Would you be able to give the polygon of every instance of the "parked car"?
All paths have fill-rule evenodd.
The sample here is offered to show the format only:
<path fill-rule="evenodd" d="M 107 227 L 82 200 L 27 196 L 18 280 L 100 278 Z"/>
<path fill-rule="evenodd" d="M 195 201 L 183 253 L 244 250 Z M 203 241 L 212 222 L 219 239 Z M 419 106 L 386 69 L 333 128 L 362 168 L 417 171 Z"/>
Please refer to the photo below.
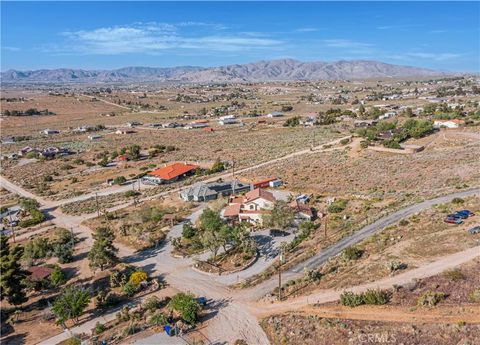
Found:
<path fill-rule="evenodd" d="M 455 215 L 456 216 L 459 218 L 463 219 L 467 219 L 469 216 L 467 214 L 463 213 L 456 212 Z"/>
<path fill-rule="evenodd" d="M 476 234 L 480 234 L 480 226 L 476 226 L 468 230 L 469 233 L 473 235 Z"/>
<path fill-rule="evenodd" d="M 475 216 L 475 214 L 469 210 L 462 210 L 455 212 L 458 214 L 464 214 L 468 217 Z"/>
<path fill-rule="evenodd" d="M 270 236 L 276 237 L 280 237 L 280 236 L 284 237 L 289 235 L 290 234 L 286 231 L 277 229 L 271 229 L 270 232 Z"/>
<path fill-rule="evenodd" d="M 304 194 L 301 195 L 297 197 L 296 196 L 296 201 L 303 203 L 308 203 L 310 199 L 310 197 Z"/>
<path fill-rule="evenodd" d="M 462 223 L 463 221 L 463 220 L 459 218 L 454 218 L 448 217 L 444 219 L 445 224 L 446 223 L 453 224 L 457 224 L 457 225 Z"/>
<path fill-rule="evenodd" d="M 197 303 L 198 303 L 202 306 L 206 306 L 207 304 L 207 299 L 204 297 L 199 297 L 195 299 Z"/>
<path fill-rule="evenodd" d="M 454 214 L 449 214 L 448 213 L 447 218 L 456 219 L 461 219 L 468 218 L 463 215 L 461 215 L 456 213 Z"/>

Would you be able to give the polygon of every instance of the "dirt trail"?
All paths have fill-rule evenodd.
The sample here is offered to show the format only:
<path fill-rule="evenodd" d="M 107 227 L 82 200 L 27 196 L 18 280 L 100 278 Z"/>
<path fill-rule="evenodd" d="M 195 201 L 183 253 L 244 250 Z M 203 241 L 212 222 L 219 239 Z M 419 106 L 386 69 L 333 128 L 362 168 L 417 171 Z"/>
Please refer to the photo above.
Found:
<path fill-rule="evenodd" d="M 303 308 L 295 313 L 306 315 L 316 315 L 323 318 L 336 318 L 358 320 L 411 323 L 455 323 L 463 321 L 469 323 L 480 323 L 480 305 L 466 306 L 460 314 L 458 307 L 437 307 L 434 309 L 429 309 L 427 314 L 420 308 L 414 311 L 410 311 L 404 307 L 378 306 L 362 306 L 353 308 L 338 306 L 324 306 L 314 307 L 310 306 Z"/>
<path fill-rule="evenodd" d="M 262 316 L 285 312 L 292 310 L 297 310 L 314 303 L 324 303 L 337 301 L 344 290 L 356 292 L 362 292 L 368 289 L 390 289 L 394 285 L 404 285 L 414 279 L 419 279 L 429 277 L 458 266 L 474 259 L 480 256 L 480 247 L 477 246 L 457 253 L 452 254 L 418 268 L 402 273 L 392 277 L 387 277 L 377 281 L 352 287 L 347 289 L 337 290 L 330 289 L 317 291 L 309 295 L 294 298 L 281 302 L 270 303 L 266 302 L 258 302 L 250 303 L 249 307 L 252 313 L 256 315 Z"/>

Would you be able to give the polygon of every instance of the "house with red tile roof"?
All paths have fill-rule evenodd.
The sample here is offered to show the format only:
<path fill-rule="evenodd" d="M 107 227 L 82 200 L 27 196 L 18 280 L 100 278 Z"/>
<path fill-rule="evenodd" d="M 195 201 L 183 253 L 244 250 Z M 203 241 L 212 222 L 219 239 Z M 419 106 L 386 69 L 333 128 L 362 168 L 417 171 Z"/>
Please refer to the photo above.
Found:
<path fill-rule="evenodd" d="M 188 175 L 192 175 L 199 166 L 194 164 L 190 164 L 186 163 L 175 163 L 167 165 L 162 168 L 153 171 L 149 173 L 142 178 L 142 182 L 148 184 L 161 184 L 170 183 L 178 180 Z"/>
<path fill-rule="evenodd" d="M 263 222 L 263 218 L 264 214 L 268 214 L 273 207 L 276 199 L 272 193 L 266 190 L 258 188 L 246 193 L 243 197 L 233 196 L 230 199 L 229 204 L 222 212 L 222 217 L 225 219 L 233 222 L 238 221 L 246 221 L 255 226 L 261 226 Z"/>

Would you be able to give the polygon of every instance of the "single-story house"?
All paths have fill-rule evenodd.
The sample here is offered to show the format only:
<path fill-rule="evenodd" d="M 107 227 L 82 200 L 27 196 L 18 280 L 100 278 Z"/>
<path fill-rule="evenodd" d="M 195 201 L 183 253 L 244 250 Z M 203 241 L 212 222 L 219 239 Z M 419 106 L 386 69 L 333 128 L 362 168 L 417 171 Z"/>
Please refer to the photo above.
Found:
<path fill-rule="evenodd" d="M 221 125 L 236 124 L 237 122 L 238 121 L 234 118 L 225 118 L 227 119 L 222 119 L 217 122 Z"/>
<path fill-rule="evenodd" d="M 40 132 L 41 134 L 48 135 L 52 135 L 57 134 L 60 132 L 57 130 L 49 129 L 47 128 Z"/>
<path fill-rule="evenodd" d="M 297 200 L 293 200 L 289 205 L 295 212 L 295 219 L 298 221 L 302 221 L 306 220 L 311 221 L 314 217 L 314 215 L 311 207 Z"/>
<path fill-rule="evenodd" d="M 365 128 L 373 126 L 377 124 L 379 122 L 376 120 L 355 120 L 354 123 L 354 127 L 357 128 Z"/>
<path fill-rule="evenodd" d="M 117 129 L 115 132 L 115 134 L 122 135 L 131 134 L 135 133 L 135 131 L 130 129 Z"/>
<path fill-rule="evenodd" d="M 463 122 L 465 121 L 457 119 L 453 119 L 451 120 L 435 120 L 433 126 L 436 128 L 448 128 L 452 129 L 453 128 L 457 128 L 465 123 Z"/>
<path fill-rule="evenodd" d="M 397 115 L 397 113 L 395 112 L 387 112 L 383 114 L 378 117 L 379 121 L 380 120 L 391 118 Z"/>
<path fill-rule="evenodd" d="M 235 193 L 242 193 L 251 190 L 251 185 L 240 182 L 236 180 L 234 181 L 219 182 L 209 183 L 202 183 L 204 182 L 197 183 L 190 187 L 181 191 L 179 196 L 185 201 L 205 202 L 211 200 L 217 199 L 219 195 L 220 196 L 228 196 Z"/>
<path fill-rule="evenodd" d="M 159 169 L 153 171 L 142 177 L 142 182 L 148 184 L 159 184 L 170 183 L 175 181 L 185 176 L 192 175 L 199 166 L 194 164 L 190 164 L 186 163 L 174 163 Z"/>
<path fill-rule="evenodd" d="M 275 112 L 272 112 L 268 114 L 267 113 L 267 117 L 271 118 L 278 117 L 282 117 L 284 114 L 281 112 L 273 111 Z"/>

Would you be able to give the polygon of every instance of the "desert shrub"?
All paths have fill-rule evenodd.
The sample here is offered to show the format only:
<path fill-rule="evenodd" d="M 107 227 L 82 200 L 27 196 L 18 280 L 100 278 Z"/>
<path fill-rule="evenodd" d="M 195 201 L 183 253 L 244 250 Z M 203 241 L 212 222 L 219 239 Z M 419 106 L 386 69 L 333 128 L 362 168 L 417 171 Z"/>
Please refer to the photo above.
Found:
<path fill-rule="evenodd" d="M 159 299 L 155 296 L 150 296 L 152 297 L 147 298 L 143 304 L 142 303 L 142 308 L 147 310 L 154 311 L 159 308 L 161 304 Z"/>
<path fill-rule="evenodd" d="M 160 313 L 155 313 L 157 314 L 152 315 L 148 321 L 149 324 L 154 326 L 165 325 L 167 322 L 167 318 L 164 314 Z"/>
<path fill-rule="evenodd" d="M 363 150 L 364 149 L 368 148 L 369 144 L 369 142 L 365 140 L 363 140 L 360 142 L 360 146 Z"/>
<path fill-rule="evenodd" d="M 123 333 L 125 336 L 130 335 L 132 335 L 140 331 L 140 328 L 138 324 L 136 323 L 132 323 L 125 327 L 125 328 L 123 331 Z"/>
<path fill-rule="evenodd" d="M 78 338 L 74 336 L 70 338 L 66 340 L 65 339 L 64 345 L 81 345 L 81 340 Z"/>
<path fill-rule="evenodd" d="M 138 285 L 147 280 L 148 278 L 148 276 L 146 272 L 140 270 L 133 273 L 132 273 L 129 279 L 129 283 L 134 283 L 132 284 Z"/>
<path fill-rule="evenodd" d="M 343 138 L 340 142 L 341 145 L 345 145 L 349 143 L 350 141 L 350 139 L 346 138 L 344 140 Z"/>
<path fill-rule="evenodd" d="M 95 325 L 95 334 L 100 334 L 104 332 L 106 328 L 104 325 L 98 322 Z"/>
<path fill-rule="evenodd" d="M 130 297 L 134 295 L 136 292 L 138 288 L 138 287 L 136 284 L 129 282 L 122 286 L 124 287 L 122 288 L 125 294 Z"/>
<path fill-rule="evenodd" d="M 137 196 L 141 194 L 140 192 L 132 190 L 128 190 L 124 195 L 128 198 Z"/>
<path fill-rule="evenodd" d="M 396 271 L 406 269 L 407 267 L 407 265 L 398 261 L 391 261 L 386 264 L 388 270 L 392 273 Z"/>
<path fill-rule="evenodd" d="M 345 306 L 354 307 L 364 304 L 364 302 L 361 294 L 356 294 L 352 292 L 348 291 L 346 291 L 341 294 L 340 299 L 340 303 Z"/>
<path fill-rule="evenodd" d="M 389 302 L 389 296 L 387 292 L 382 290 L 377 290 L 369 289 L 364 293 L 362 297 L 365 304 L 376 305 L 383 305 Z"/>
<path fill-rule="evenodd" d="M 55 266 L 54 270 L 51 274 L 49 278 L 50 282 L 50 284 L 54 287 L 60 286 L 66 282 L 66 278 L 64 274 L 59 266 Z"/>
<path fill-rule="evenodd" d="M 182 293 L 178 293 L 171 299 L 169 304 L 170 308 L 180 313 L 182 318 L 186 323 L 193 324 L 196 322 L 200 308 L 200 306 L 193 296 L 189 294 Z"/>
<path fill-rule="evenodd" d="M 405 226 L 409 224 L 408 220 L 404 219 L 402 219 L 401 221 L 400 219 L 399 225 L 401 226 Z"/>
<path fill-rule="evenodd" d="M 442 292 L 426 291 L 423 295 L 418 298 L 417 303 L 418 305 L 423 306 L 429 306 L 431 307 L 437 305 L 438 303 L 442 301 L 446 298 L 446 294 Z"/>
<path fill-rule="evenodd" d="M 118 176 L 114 178 L 113 183 L 113 184 L 117 184 L 117 185 L 125 183 L 128 180 L 123 176 Z"/>
<path fill-rule="evenodd" d="M 480 288 L 476 288 L 470 293 L 469 297 L 472 302 L 480 302 Z"/>
<path fill-rule="evenodd" d="M 328 212 L 331 213 L 339 213 L 343 211 L 346 207 L 348 203 L 348 200 L 343 199 L 339 199 L 334 202 L 329 206 L 328 207 Z"/>
<path fill-rule="evenodd" d="M 462 272 L 458 269 L 452 269 L 444 272 L 443 273 L 444 277 L 453 281 L 457 281 L 461 280 L 465 278 Z"/>
<path fill-rule="evenodd" d="M 343 252 L 343 256 L 348 260 L 356 260 L 360 258 L 363 255 L 364 251 L 353 246 L 352 246 L 345 248 Z"/>
<path fill-rule="evenodd" d="M 187 239 L 189 239 L 195 236 L 196 231 L 194 227 L 189 223 L 185 223 L 183 226 L 182 232 L 182 236 Z"/>
<path fill-rule="evenodd" d="M 457 198 L 453 198 L 452 200 L 452 203 L 457 204 L 463 204 L 465 202 L 464 199 L 456 197 Z"/>

